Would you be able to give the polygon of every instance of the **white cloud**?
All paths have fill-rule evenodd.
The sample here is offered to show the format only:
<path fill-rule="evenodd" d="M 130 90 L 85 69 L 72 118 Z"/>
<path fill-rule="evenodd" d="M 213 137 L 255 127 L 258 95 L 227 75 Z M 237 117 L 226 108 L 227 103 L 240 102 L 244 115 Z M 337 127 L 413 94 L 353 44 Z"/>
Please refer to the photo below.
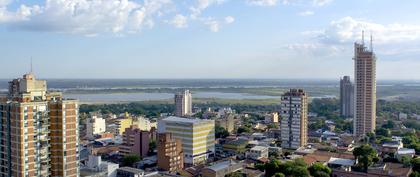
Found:
<path fill-rule="evenodd" d="M 209 7 L 214 4 L 219 5 L 217 4 L 221 4 L 225 2 L 225 0 L 197 0 L 195 6 L 192 6 L 190 7 L 191 13 L 190 17 L 193 19 L 194 19 L 198 18 L 201 14 L 203 10 L 207 9 Z"/>
<path fill-rule="evenodd" d="M 50 31 L 55 32 L 81 34 L 89 36 L 94 36 L 95 34 L 108 32 L 115 33 L 126 33 L 124 32 L 134 33 L 139 31 L 144 27 L 152 27 L 154 23 L 153 19 L 158 13 L 162 13 L 173 2 L 170 0 L 145 0 L 142 5 L 132 0 L 118 0 L 114 1 L 92 0 L 46 0 L 44 6 L 35 5 L 30 7 L 23 5 L 15 12 L 6 11 L 0 14 L 0 20 L 8 23 L 11 27 L 24 30 L 35 31 Z"/>
<path fill-rule="evenodd" d="M 231 16 L 227 16 L 226 18 L 225 16 L 225 22 L 226 24 L 230 24 L 234 22 L 235 20 L 235 18 Z"/>
<path fill-rule="evenodd" d="M 177 14 L 177 15 L 173 17 L 173 19 L 168 23 L 173 25 L 177 28 L 186 28 L 187 26 L 187 17 L 184 16 L 180 14 Z"/>
<path fill-rule="evenodd" d="M 305 32 L 307 34 L 313 34 L 315 38 L 321 42 L 325 43 L 334 44 L 351 43 L 357 40 L 360 40 L 362 31 L 364 30 L 366 34 L 373 33 L 374 42 L 377 44 L 386 44 L 398 42 L 407 42 L 411 41 L 420 40 L 420 25 L 391 24 L 382 24 L 370 22 L 364 20 L 360 20 L 349 17 L 345 17 L 335 21 L 332 21 L 326 29 L 322 30 Z"/>
<path fill-rule="evenodd" d="M 333 0 L 313 0 L 313 5 L 316 6 L 323 6 L 331 3 Z"/>
<path fill-rule="evenodd" d="M 309 16 L 314 15 L 314 12 L 312 11 L 304 11 L 297 14 L 300 16 Z"/>
<path fill-rule="evenodd" d="M 214 32 L 218 32 L 220 29 L 220 23 L 216 20 L 213 19 L 213 18 L 209 18 L 205 20 L 204 23 L 206 25 L 209 27 L 210 31 Z"/>
<path fill-rule="evenodd" d="M 277 4 L 277 0 L 247 0 L 247 3 L 251 5 L 262 6 L 275 6 Z"/>

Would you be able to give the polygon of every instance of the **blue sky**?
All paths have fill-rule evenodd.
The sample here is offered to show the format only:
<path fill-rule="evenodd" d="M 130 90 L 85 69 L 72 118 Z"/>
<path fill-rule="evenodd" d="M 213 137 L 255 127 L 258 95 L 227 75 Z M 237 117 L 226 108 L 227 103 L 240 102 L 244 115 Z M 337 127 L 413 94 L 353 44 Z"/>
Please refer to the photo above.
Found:
<path fill-rule="evenodd" d="M 367 36 L 373 33 L 375 51 L 378 57 L 377 72 L 378 79 L 420 79 L 420 10 L 420 1 L 414 0 L 397 1 L 391 0 L 207 0 L 0 0 L 0 63 L 5 64 L 0 70 L 0 78 L 15 78 L 28 71 L 31 56 L 33 60 L 35 72 L 41 78 L 325 78 L 329 79 L 338 78 L 343 75 L 353 75 L 353 41 L 360 40 L 361 31 L 365 29 Z"/>

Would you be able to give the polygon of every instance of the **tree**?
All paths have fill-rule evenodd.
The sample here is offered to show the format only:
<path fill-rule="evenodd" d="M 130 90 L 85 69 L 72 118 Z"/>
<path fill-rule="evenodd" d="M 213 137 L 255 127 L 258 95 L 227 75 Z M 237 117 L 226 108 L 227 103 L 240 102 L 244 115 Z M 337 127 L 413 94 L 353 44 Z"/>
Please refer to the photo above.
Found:
<path fill-rule="evenodd" d="M 320 163 L 316 163 L 314 164 L 310 167 L 308 169 L 310 173 L 313 177 L 320 177 L 329 176 L 331 173 L 331 169 L 324 165 Z"/>
<path fill-rule="evenodd" d="M 413 158 L 411 161 L 411 163 L 413 171 L 415 171 L 420 172 L 420 158 Z"/>
<path fill-rule="evenodd" d="M 246 126 L 242 126 L 238 128 L 237 133 L 240 134 L 245 132 L 246 133 L 250 133 L 251 131 L 252 130 L 248 127 Z"/>
<path fill-rule="evenodd" d="M 409 177 L 420 177 L 420 172 L 416 171 L 415 171 L 411 173 Z"/>
<path fill-rule="evenodd" d="M 157 144 L 156 146 L 156 141 L 153 140 L 149 142 L 149 152 L 154 152 L 155 148 L 156 150 Z"/>
<path fill-rule="evenodd" d="M 282 173 L 277 173 L 273 176 L 276 177 L 284 177 L 286 176 Z"/>
<path fill-rule="evenodd" d="M 301 166 L 297 166 L 293 168 L 292 167 L 291 176 L 296 177 L 308 177 L 310 176 L 309 172 L 306 167 Z"/>
<path fill-rule="evenodd" d="M 234 173 L 230 173 L 226 175 L 224 176 L 226 177 L 243 177 L 244 175 L 242 173 L 238 172 L 232 172 Z"/>
<path fill-rule="evenodd" d="M 396 127 L 394 126 L 396 126 L 394 121 L 390 120 L 389 120 L 385 123 L 387 124 L 382 125 L 382 128 L 388 129 L 392 129 Z"/>
<path fill-rule="evenodd" d="M 216 125 L 215 128 L 215 134 L 216 138 L 225 138 L 230 135 L 229 134 L 229 133 L 225 128 L 218 125 Z"/>
<path fill-rule="evenodd" d="M 354 149 L 353 154 L 358 161 L 359 163 L 359 167 L 361 167 L 365 173 L 366 172 L 367 172 L 369 166 L 373 164 L 373 160 L 376 156 L 377 158 L 377 153 L 375 149 L 374 149 L 368 144 L 364 144 Z"/>
<path fill-rule="evenodd" d="M 380 136 L 389 137 L 391 136 L 391 131 L 388 129 L 384 128 L 380 128 L 376 130 L 376 135 Z"/>
<path fill-rule="evenodd" d="M 134 165 L 134 163 L 135 163 L 141 160 L 141 158 L 139 156 L 135 155 L 128 155 L 124 157 L 123 160 L 123 166 L 130 166 L 130 167 Z"/>
<path fill-rule="evenodd" d="M 401 162 L 404 166 L 405 167 L 410 167 L 411 163 L 411 158 L 406 156 L 404 156 L 401 158 Z"/>

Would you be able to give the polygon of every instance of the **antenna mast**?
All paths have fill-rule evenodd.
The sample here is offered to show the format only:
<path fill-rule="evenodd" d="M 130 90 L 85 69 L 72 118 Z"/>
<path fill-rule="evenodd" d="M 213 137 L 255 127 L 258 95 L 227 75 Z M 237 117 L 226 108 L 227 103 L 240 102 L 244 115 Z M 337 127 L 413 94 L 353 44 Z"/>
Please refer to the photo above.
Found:
<path fill-rule="evenodd" d="M 373 37 L 371 32 L 370 39 L 370 49 L 372 53 L 373 51 Z"/>
<path fill-rule="evenodd" d="M 30 74 L 33 74 L 33 66 L 32 57 L 31 55 L 30 62 Z"/>
<path fill-rule="evenodd" d="M 364 47 L 364 30 L 362 30 L 362 44 Z"/>

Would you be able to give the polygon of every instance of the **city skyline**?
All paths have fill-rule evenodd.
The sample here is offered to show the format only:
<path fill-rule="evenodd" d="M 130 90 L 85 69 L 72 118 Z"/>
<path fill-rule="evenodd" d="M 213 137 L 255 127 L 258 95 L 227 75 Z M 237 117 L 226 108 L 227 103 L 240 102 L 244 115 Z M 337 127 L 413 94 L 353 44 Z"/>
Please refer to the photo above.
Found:
<path fill-rule="evenodd" d="M 0 45 L 3 54 L 0 60 L 10 65 L 0 71 L 0 78 L 15 78 L 28 71 L 32 56 L 35 72 L 39 78 L 233 78 L 281 78 L 336 79 L 343 75 L 353 76 L 352 67 L 352 45 L 354 41 L 360 41 L 361 31 L 374 34 L 374 47 L 378 57 L 378 80 L 401 79 L 407 80 L 420 79 L 417 69 L 420 65 L 418 60 L 420 41 L 420 20 L 415 18 L 419 13 L 416 8 L 420 2 L 412 1 L 399 2 L 374 0 L 370 1 L 347 2 L 335 0 L 282 1 L 278 0 L 247 0 L 241 1 L 221 0 L 179 1 L 164 0 L 154 1 L 141 1 L 125 0 L 112 4 L 105 1 L 46 1 L 40 0 L 28 1 L 0 0 L 0 40 L 5 41 Z M 389 7 L 401 7 L 393 9 L 395 16 L 387 15 Z M 300 73 L 292 75 L 287 74 L 297 68 L 302 68 Z M 112 15 L 115 9 L 122 13 L 120 17 Z M 54 67 L 58 62 L 67 67 Z M 94 19 L 96 23 L 90 24 Z"/>

